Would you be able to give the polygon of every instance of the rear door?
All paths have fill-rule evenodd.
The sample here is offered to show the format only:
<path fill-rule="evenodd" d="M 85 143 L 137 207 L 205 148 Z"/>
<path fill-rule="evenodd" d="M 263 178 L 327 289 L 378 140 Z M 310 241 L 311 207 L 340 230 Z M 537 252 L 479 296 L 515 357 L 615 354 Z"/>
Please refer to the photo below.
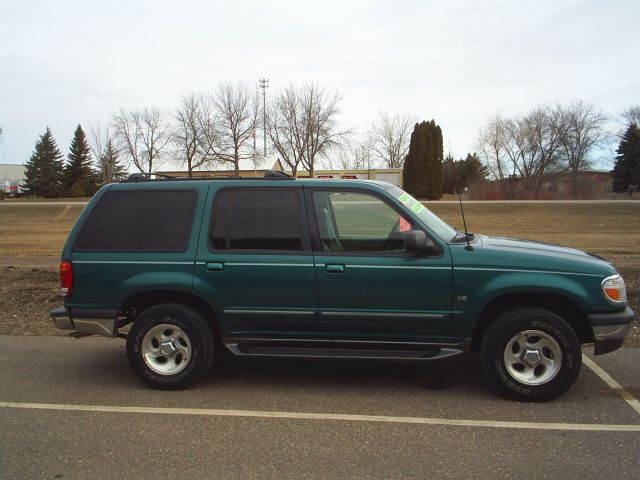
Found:
<path fill-rule="evenodd" d="M 310 190 L 307 194 L 307 202 L 313 217 L 311 223 L 314 234 L 314 255 L 318 286 L 319 316 L 318 336 L 346 340 L 439 342 L 445 336 L 450 320 L 452 304 L 452 269 L 449 249 L 433 238 L 437 248 L 425 255 L 404 251 L 404 239 L 408 231 L 415 228 L 423 229 L 415 220 L 409 211 L 394 203 L 381 192 L 336 188 Z"/>
<path fill-rule="evenodd" d="M 92 210 L 85 211 L 66 244 L 63 258 L 73 261 L 74 286 L 72 295 L 64 304 L 70 309 L 97 310 L 118 310 L 126 300 L 136 293 L 152 291 L 191 291 L 200 222 L 207 192 L 207 185 L 200 182 L 142 182 L 114 184 L 104 191 Z"/>
<path fill-rule="evenodd" d="M 195 270 L 195 290 L 203 292 L 216 309 L 223 334 L 226 338 L 306 338 L 316 335 L 317 301 L 315 274 L 301 186 L 296 188 L 292 181 L 282 181 L 279 186 L 230 186 L 219 188 L 215 183 L 211 187 L 199 245 Z"/>

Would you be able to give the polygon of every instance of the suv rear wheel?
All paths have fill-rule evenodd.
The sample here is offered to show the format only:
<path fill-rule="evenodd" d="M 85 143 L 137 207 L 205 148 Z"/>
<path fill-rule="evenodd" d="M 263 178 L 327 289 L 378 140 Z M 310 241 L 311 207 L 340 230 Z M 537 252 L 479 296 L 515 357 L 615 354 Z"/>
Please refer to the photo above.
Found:
<path fill-rule="evenodd" d="M 528 401 L 544 401 L 553 399 L 568 390 L 575 381 L 581 368 L 581 344 L 574 331 L 561 317 L 545 309 L 531 307 L 514 309 L 503 314 L 490 325 L 483 338 L 481 348 L 481 357 L 484 374 L 492 387 L 514 399 Z"/>
<path fill-rule="evenodd" d="M 214 356 L 214 343 L 211 329 L 202 316 L 196 311 L 181 304 L 169 303 L 154 306 L 142 312 L 131 327 L 127 339 L 127 356 L 132 369 L 145 382 L 155 388 L 172 390 L 184 388 L 206 374 L 212 363 Z"/>

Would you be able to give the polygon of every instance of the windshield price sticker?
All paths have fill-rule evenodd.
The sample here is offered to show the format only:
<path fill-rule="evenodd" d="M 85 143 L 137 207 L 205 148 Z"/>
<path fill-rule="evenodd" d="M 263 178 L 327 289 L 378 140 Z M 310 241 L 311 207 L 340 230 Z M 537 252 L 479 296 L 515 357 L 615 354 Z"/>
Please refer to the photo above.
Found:
<path fill-rule="evenodd" d="M 397 197 L 399 201 L 408 206 L 412 211 L 416 213 L 420 213 L 424 208 L 424 206 L 410 195 L 405 192 L 398 197 Z"/>

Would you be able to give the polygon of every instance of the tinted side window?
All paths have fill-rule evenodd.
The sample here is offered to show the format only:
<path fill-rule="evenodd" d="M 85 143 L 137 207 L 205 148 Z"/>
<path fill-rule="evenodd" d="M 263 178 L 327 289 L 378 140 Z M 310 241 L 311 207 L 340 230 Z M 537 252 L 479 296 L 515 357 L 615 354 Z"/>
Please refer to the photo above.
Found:
<path fill-rule="evenodd" d="M 193 190 L 183 191 L 117 191 L 107 192 L 104 197 L 98 204 L 77 239 L 74 250 L 79 251 L 146 252 L 182 252 L 187 249 L 197 201 L 197 192 Z"/>
<path fill-rule="evenodd" d="M 235 192 L 231 190 L 227 190 L 218 195 L 214 209 L 214 221 L 212 230 L 211 241 L 212 244 L 215 249 L 228 249 L 228 236 L 231 217 L 231 209 L 233 200 L 233 196 Z"/>
<path fill-rule="evenodd" d="M 291 190 L 258 190 L 240 189 L 234 191 L 228 190 L 224 191 L 217 196 L 214 211 L 211 235 L 211 243 L 215 249 L 248 250 L 302 250 L 302 244 L 298 193 Z"/>

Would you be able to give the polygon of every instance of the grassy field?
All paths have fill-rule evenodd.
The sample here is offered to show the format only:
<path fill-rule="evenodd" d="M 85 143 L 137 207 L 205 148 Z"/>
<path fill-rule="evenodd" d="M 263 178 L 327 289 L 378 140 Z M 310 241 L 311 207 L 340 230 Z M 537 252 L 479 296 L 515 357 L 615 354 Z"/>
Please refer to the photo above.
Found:
<path fill-rule="evenodd" d="M 533 239 L 570 246 L 596 253 L 612 261 L 625 277 L 631 305 L 637 310 L 640 304 L 640 203 L 469 203 L 464 207 L 469 231 L 491 235 Z M 53 202 L 45 205 L 0 204 L 0 311 L 0 333 L 29 334 L 55 334 L 47 315 L 48 310 L 58 304 L 56 264 L 68 233 L 84 205 L 59 205 Z M 427 203 L 428 208 L 453 226 L 463 227 L 458 204 Z M 633 342 L 640 344 L 640 333 L 634 324 Z"/>
<path fill-rule="evenodd" d="M 32 205 L 16 203 L 6 204 L 0 204 L 0 257 L 8 256 L 27 257 L 41 257 L 45 256 L 58 257 L 68 234 L 74 223 L 84 207 L 84 204 L 72 205 L 60 205 L 52 202 L 46 205 Z"/>

